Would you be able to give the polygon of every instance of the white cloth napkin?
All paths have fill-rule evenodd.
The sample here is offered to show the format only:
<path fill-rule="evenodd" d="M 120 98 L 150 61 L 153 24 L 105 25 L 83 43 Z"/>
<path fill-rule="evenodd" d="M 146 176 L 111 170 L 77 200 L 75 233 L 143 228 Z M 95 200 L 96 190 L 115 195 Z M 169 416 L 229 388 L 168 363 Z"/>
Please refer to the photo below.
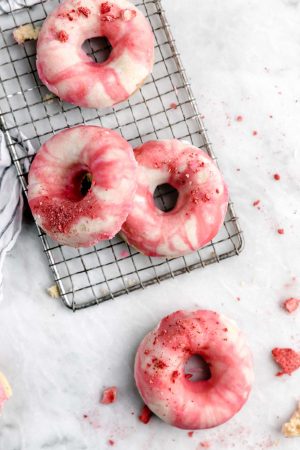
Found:
<path fill-rule="evenodd" d="M 0 0 L 0 14 L 7 13 L 21 8 L 25 6 L 31 6 L 39 2 L 41 0 Z"/>
<path fill-rule="evenodd" d="M 0 130 L 0 302 L 2 299 L 2 270 L 5 257 L 7 253 L 14 245 L 21 229 L 22 219 L 23 200 L 22 196 L 21 187 L 15 168 L 12 163 L 3 132 Z M 41 0 L 0 0 L 0 15 L 4 13 L 8 13 L 26 6 L 32 6 Z M 19 154 L 33 154 L 34 150 L 29 142 L 22 143 L 22 136 L 16 132 L 12 132 L 11 137 L 18 147 Z M 29 166 L 28 160 L 27 165 Z"/>
<path fill-rule="evenodd" d="M 21 185 L 17 176 L 16 170 L 12 163 L 3 132 L 0 130 L 0 302 L 2 299 L 2 270 L 5 257 L 7 253 L 14 245 L 21 229 L 22 220 L 23 198 L 22 199 Z M 18 148 L 18 154 L 23 155 L 30 155 L 34 154 L 34 150 L 32 146 L 28 141 L 21 142 L 25 138 L 15 131 L 9 134 Z M 25 159 L 24 167 L 27 171 L 29 166 L 29 161 Z"/>

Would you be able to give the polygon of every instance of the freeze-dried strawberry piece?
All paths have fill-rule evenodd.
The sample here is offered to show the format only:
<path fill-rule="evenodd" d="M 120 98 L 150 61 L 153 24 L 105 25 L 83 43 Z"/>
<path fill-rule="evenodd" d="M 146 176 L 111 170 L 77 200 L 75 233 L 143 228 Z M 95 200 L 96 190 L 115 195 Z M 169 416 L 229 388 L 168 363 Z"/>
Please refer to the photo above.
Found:
<path fill-rule="evenodd" d="M 110 404 L 115 402 L 117 398 L 117 388 L 115 387 L 110 387 L 108 388 L 107 388 L 103 391 L 101 401 L 99 401 L 103 404 Z"/>
<path fill-rule="evenodd" d="M 276 376 L 281 376 L 285 374 L 291 375 L 291 373 L 298 369 L 300 366 L 300 353 L 297 352 L 292 349 L 288 348 L 275 348 L 272 350 L 272 354 L 273 358 L 277 364 L 281 367 L 282 371 L 277 373 Z"/>

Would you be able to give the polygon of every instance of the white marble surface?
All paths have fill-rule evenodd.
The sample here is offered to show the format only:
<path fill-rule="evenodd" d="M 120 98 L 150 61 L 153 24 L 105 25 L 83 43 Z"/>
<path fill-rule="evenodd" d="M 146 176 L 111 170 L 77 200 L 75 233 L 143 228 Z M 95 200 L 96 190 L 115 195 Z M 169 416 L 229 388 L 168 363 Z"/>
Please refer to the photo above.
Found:
<path fill-rule="evenodd" d="M 300 0 L 220 0 L 198 1 L 164 0 L 165 6 L 199 105 L 235 203 L 246 238 L 246 247 L 241 256 L 209 267 L 102 305 L 74 314 L 62 307 L 61 303 L 48 297 L 44 290 L 53 283 L 34 226 L 30 223 L 26 224 L 14 250 L 6 260 L 4 298 L 0 313 L 0 366 L 11 382 L 14 392 L 0 420 L 0 450 L 95 450 L 108 448 L 107 439 L 114 439 L 116 449 L 157 450 L 201 449 L 200 442 L 209 441 L 212 449 L 254 450 L 274 447 L 287 450 L 299 449 L 300 439 L 284 439 L 280 433 L 281 425 L 293 411 L 300 396 L 300 370 L 289 377 L 275 377 L 277 366 L 271 361 L 270 352 L 274 346 L 291 346 L 300 351 L 300 311 L 290 316 L 280 309 L 281 300 L 291 295 L 300 296 L 299 218 L 300 183 L 299 179 L 300 157 L 298 132 L 300 115 Z M 233 420 L 216 429 L 196 432 L 191 439 L 186 432 L 171 428 L 155 418 L 146 426 L 137 421 L 141 401 L 134 386 L 132 371 L 134 353 L 140 339 L 164 315 L 179 308 L 211 308 L 221 311 L 235 319 L 247 335 L 254 355 L 256 380 L 249 402 Z M 99 405 L 99 396 L 103 387 L 114 384 L 120 389 L 118 402 L 110 406 Z M 253 208 L 252 202 L 261 199 L 261 209 Z M 282 180 L 276 183 L 271 176 L 277 171 Z M 279 235 L 276 228 L 285 228 L 285 235 Z M 237 115 L 243 115 L 242 123 L 235 120 Z"/>

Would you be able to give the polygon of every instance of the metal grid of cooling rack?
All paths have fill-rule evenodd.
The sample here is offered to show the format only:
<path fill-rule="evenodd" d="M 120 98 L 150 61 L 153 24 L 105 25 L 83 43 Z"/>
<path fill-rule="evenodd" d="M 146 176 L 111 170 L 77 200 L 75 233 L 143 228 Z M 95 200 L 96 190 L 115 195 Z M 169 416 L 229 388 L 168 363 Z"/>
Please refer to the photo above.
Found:
<path fill-rule="evenodd" d="M 201 120 L 195 100 L 160 0 L 134 0 L 135 5 L 141 9 L 151 23 L 155 36 L 155 64 L 153 73 L 141 90 L 127 101 L 111 109 L 102 110 L 84 109 L 62 102 L 56 98 L 49 99 L 47 90 L 41 83 L 37 75 L 35 63 L 35 42 L 28 41 L 22 46 L 15 44 L 12 33 L 16 27 L 28 23 L 39 26 L 50 11 L 55 7 L 59 0 L 42 0 L 37 4 L 0 17 L 1 31 L 0 59 L 1 63 L 0 108 L 1 127 L 4 131 L 10 151 L 25 193 L 27 189 L 27 167 L 33 157 L 23 153 L 11 134 L 14 129 L 21 133 L 23 144 L 30 142 L 36 151 L 51 135 L 65 128 L 80 124 L 96 124 L 118 130 L 134 147 L 148 140 L 175 138 L 188 141 L 205 150 L 215 160 L 214 155 Z M 117 237 L 88 249 L 76 249 L 56 244 L 38 228 L 41 240 L 64 304 L 74 310 L 88 307 L 178 275 L 239 254 L 243 246 L 243 238 L 232 203 L 230 202 L 224 225 L 218 235 L 209 245 L 190 255 L 174 259 L 150 258 L 140 254 Z M 91 40 L 87 44 L 86 51 L 97 61 L 101 61 L 107 49 L 107 42 Z M 163 208 L 167 208 L 169 192 L 158 191 L 158 198 Z"/>

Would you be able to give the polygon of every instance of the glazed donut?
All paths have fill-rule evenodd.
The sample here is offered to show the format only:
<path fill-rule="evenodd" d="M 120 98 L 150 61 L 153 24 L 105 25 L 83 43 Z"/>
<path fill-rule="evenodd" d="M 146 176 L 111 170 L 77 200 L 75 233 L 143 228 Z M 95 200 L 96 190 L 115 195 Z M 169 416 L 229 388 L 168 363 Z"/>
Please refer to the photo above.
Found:
<path fill-rule="evenodd" d="M 148 142 L 135 150 L 135 156 L 138 163 L 138 184 L 133 207 L 127 219 L 122 228 L 122 236 L 128 243 L 146 255 L 155 256 L 176 257 L 190 253 L 202 247 L 216 236 L 224 220 L 228 203 L 228 191 L 218 168 L 209 156 L 203 151 L 186 142 L 174 140 Z M 175 208 L 168 212 L 164 212 L 157 208 L 154 202 L 153 195 L 156 187 L 163 184 L 169 184 L 178 191 L 179 195 Z"/>
<path fill-rule="evenodd" d="M 0 413 L 2 409 L 5 402 L 11 397 L 12 393 L 11 387 L 10 386 L 5 376 L 0 372 Z"/>
<path fill-rule="evenodd" d="M 37 45 L 37 68 L 40 79 L 48 88 L 52 92 L 65 101 L 82 107 L 99 108 L 109 107 L 125 100 L 139 88 L 152 70 L 154 58 L 154 37 L 149 23 L 142 13 L 131 3 L 126 0 L 113 0 L 109 1 L 93 0 L 64 0 L 48 17 L 41 28 Z M 96 63 L 82 49 L 83 42 L 94 37 L 106 37 L 113 48 L 108 59 L 102 63 Z"/>
<path fill-rule="evenodd" d="M 164 318 L 155 329 L 145 336 L 138 349 L 135 361 L 135 379 L 138 390 L 149 409 L 167 423 L 182 429 L 203 429 L 217 426 L 227 421 L 240 410 L 248 398 L 253 380 L 253 367 L 251 354 L 243 336 L 234 322 L 212 311 L 200 310 L 194 312 L 178 311 Z M 187 361 L 193 355 L 200 355 L 209 364 L 211 376 L 208 380 L 192 381 L 185 376 L 184 368 Z"/>
<path fill-rule="evenodd" d="M 136 163 L 131 146 L 117 133 L 111 130 L 95 126 L 78 126 L 58 133 L 43 144 L 31 165 L 29 175 L 28 196 L 30 208 L 37 223 L 50 237 L 60 243 L 74 247 L 88 247 L 101 240 L 112 238 L 120 229 L 130 210 L 136 186 Z"/>

